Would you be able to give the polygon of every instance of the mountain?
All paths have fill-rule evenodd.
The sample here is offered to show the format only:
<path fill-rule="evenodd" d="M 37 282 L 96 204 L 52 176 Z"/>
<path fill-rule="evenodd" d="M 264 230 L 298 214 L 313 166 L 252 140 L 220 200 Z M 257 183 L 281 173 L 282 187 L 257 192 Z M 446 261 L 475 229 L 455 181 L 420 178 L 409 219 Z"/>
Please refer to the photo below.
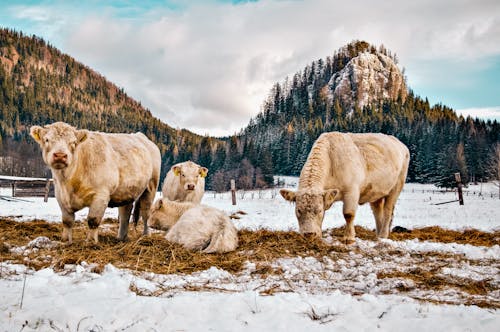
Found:
<path fill-rule="evenodd" d="M 274 170 L 277 174 L 298 175 L 316 138 L 323 132 L 333 131 L 352 132 L 381 132 L 396 136 L 408 146 L 411 152 L 411 158 L 408 180 L 414 182 L 429 182 L 444 186 L 454 186 L 453 172 L 461 172 L 463 181 L 491 179 L 492 175 L 490 166 L 495 157 L 494 151 L 500 140 L 500 127 L 498 122 L 459 117 L 452 109 L 440 104 L 431 106 L 428 101 L 417 96 L 408 88 L 403 71 L 399 69 L 397 57 L 383 46 L 377 48 L 363 41 L 353 41 L 330 56 L 313 62 L 291 77 L 274 85 L 263 105 L 263 109 L 239 135 L 244 145 L 250 145 L 256 149 L 270 151 Z"/>
<path fill-rule="evenodd" d="M 224 190 L 229 185 L 229 177 L 239 177 L 241 156 L 231 148 L 230 140 L 197 135 L 184 129 L 175 129 L 157 119 L 138 102 L 131 98 L 120 88 L 108 81 L 103 76 L 53 47 L 37 36 L 26 36 L 21 33 L 6 29 L 0 29 L 0 174 L 42 177 L 49 176 L 50 172 L 43 162 L 39 148 L 29 134 L 29 127 L 34 124 L 42 125 L 62 120 L 79 128 L 109 132 L 122 132 L 131 133 L 139 131 L 145 134 L 159 146 L 162 156 L 162 179 L 173 164 L 191 159 L 210 169 L 207 185 L 210 189 L 215 178 L 218 182 L 218 190 Z M 249 164 L 247 160 L 244 167 L 253 171 L 251 182 L 245 185 L 252 187 L 257 183 L 261 186 L 272 184 L 272 178 L 262 179 L 260 163 Z M 218 174 L 218 169 L 227 171 Z"/>
<path fill-rule="evenodd" d="M 383 46 L 377 47 L 362 41 L 353 41 L 330 56 L 313 62 L 291 77 L 275 84 L 263 104 L 262 110 L 238 135 L 222 138 L 200 136 L 183 129 L 174 129 L 156 118 L 138 102 L 127 96 L 124 90 L 106 80 L 103 76 L 49 45 L 40 38 L 5 29 L 0 29 L 0 174 L 24 176 L 48 176 L 50 172 L 42 161 L 39 148 L 29 135 L 29 126 L 64 121 L 80 128 L 110 132 L 143 132 L 158 145 L 162 154 L 162 179 L 172 164 L 190 159 L 210 169 L 206 188 L 220 191 L 228 189 L 230 179 L 236 179 L 238 188 L 247 189 L 270 186 L 273 182 L 273 174 L 298 175 L 315 139 L 324 131 L 381 132 L 395 135 L 408 145 L 411 151 L 409 181 L 431 182 L 449 185 L 452 172 L 460 171 L 463 178 L 487 179 L 491 177 L 488 166 L 492 159 L 494 147 L 500 141 L 499 123 L 459 117 L 448 107 L 441 105 L 430 106 L 427 100 L 414 95 L 407 87 L 403 72 L 399 69 L 397 57 Z"/>

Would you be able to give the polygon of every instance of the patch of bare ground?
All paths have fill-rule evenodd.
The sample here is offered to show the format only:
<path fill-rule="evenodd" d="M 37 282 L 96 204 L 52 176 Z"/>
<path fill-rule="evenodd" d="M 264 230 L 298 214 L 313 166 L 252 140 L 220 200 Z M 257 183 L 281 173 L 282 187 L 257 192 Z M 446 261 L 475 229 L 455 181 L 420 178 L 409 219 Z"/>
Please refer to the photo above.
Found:
<path fill-rule="evenodd" d="M 366 293 L 381 294 L 398 294 L 429 302 L 460 304 L 471 304 L 483 307 L 500 309 L 500 281 L 498 275 L 500 268 L 500 258 L 479 260 L 469 259 L 462 255 L 438 251 L 430 252 L 410 252 L 383 242 L 377 242 L 374 231 L 356 226 L 357 237 L 364 241 L 351 246 L 341 245 L 339 241 L 333 241 L 333 245 L 322 240 L 306 238 L 295 232 L 260 230 L 239 230 L 239 246 L 236 251 L 224 254 L 205 254 L 189 251 L 180 246 L 166 241 L 163 232 L 155 232 L 149 236 L 143 237 L 131 228 L 128 242 L 116 241 L 117 221 L 109 218 L 101 225 L 98 246 L 85 241 L 87 226 L 78 222 L 74 229 L 74 242 L 71 246 L 60 242 L 62 225 L 43 221 L 20 222 L 7 218 L 0 218 L 0 261 L 23 264 L 36 270 L 49 267 L 62 272 L 67 266 L 84 262 L 92 265 L 92 272 L 101 273 L 107 263 L 136 273 L 151 272 L 160 275 L 196 273 L 213 267 L 227 271 L 233 275 L 237 283 L 253 282 L 256 290 L 265 295 L 304 289 L 311 292 L 328 292 L 336 289 L 355 295 Z M 468 230 L 461 232 L 445 230 L 438 227 L 427 227 L 402 233 L 392 233 L 390 238 L 395 241 L 415 239 L 445 243 L 454 242 L 476 246 L 489 247 L 499 244 L 500 232 L 487 233 L 476 230 Z M 180 289 L 191 291 L 236 291 L 232 288 L 208 282 L 198 284 L 186 283 Z M 47 237 L 54 245 L 32 248 L 27 245 L 38 237 Z M 343 227 L 325 231 L 326 235 L 340 241 L 345 231 Z M 173 289 L 160 285 L 158 290 L 146 294 L 156 296 L 167 293 Z M 131 290 L 141 295 L 147 295 L 131 283 Z M 375 278 L 371 285 L 362 282 Z M 296 264 L 292 273 L 288 264 Z M 307 265 L 312 258 L 314 267 Z M 254 266 L 248 271 L 248 262 Z M 292 262 L 282 263 L 290 258 Z"/>

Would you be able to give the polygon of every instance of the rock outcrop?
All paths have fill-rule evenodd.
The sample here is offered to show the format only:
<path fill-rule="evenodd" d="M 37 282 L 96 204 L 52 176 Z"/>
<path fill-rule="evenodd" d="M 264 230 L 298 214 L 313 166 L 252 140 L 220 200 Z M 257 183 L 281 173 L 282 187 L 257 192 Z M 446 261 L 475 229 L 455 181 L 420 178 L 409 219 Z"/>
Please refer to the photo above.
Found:
<path fill-rule="evenodd" d="M 373 53 L 364 52 L 353 58 L 349 61 L 343 69 L 335 73 L 331 78 L 328 84 L 331 93 L 330 96 L 331 100 L 338 99 L 342 101 L 345 105 L 353 108 L 357 106 L 361 108 L 373 102 L 379 101 L 383 99 L 388 99 L 397 100 L 399 96 L 404 101 L 407 95 L 407 89 L 404 76 L 393 59 L 380 53 L 373 54 Z"/>

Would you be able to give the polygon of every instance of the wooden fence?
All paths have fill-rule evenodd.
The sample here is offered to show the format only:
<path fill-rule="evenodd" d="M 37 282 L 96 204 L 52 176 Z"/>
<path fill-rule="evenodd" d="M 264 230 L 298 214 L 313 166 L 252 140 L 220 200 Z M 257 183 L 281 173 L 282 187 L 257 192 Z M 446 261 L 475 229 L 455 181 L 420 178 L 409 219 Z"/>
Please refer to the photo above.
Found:
<path fill-rule="evenodd" d="M 53 179 L 33 178 L 12 177 L 8 176 L 0 176 L 0 187 L 6 188 L 10 187 L 12 191 L 12 197 L 44 197 L 44 201 L 47 203 L 48 197 L 54 197 L 54 192 Z"/>

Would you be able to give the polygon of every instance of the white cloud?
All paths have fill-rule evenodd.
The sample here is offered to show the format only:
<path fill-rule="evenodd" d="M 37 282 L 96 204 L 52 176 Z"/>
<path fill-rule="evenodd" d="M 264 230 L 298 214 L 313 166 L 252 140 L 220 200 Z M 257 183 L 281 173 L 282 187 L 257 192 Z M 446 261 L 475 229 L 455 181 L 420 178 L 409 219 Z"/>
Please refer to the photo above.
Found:
<path fill-rule="evenodd" d="M 474 118 L 487 119 L 495 120 L 500 121 L 500 106 L 493 106 L 495 107 L 473 108 L 469 108 L 456 110 L 457 113 L 465 117 L 470 116 Z"/>
<path fill-rule="evenodd" d="M 203 134 L 231 134 L 247 124 L 251 116 L 255 116 L 273 83 L 293 74 L 312 61 L 326 56 L 353 39 L 362 39 L 377 45 L 381 43 L 398 54 L 401 65 L 408 66 L 426 59 L 437 59 L 478 62 L 484 57 L 500 55 L 500 1 L 434 0 L 403 2 L 394 0 L 381 2 L 367 0 L 350 2 L 325 0 L 303 1 L 254 1 L 237 5 L 197 1 L 180 10 L 154 9 L 138 19 L 121 18 L 111 10 L 77 12 L 79 8 L 65 8 L 65 14 L 74 19 L 59 22 L 58 29 L 44 38 L 62 38 L 60 47 L 78 60 L 100 72 L 150 109 L 154 115 L 171 125 L 187 128 Z M 43 10 L 37 5 L 31 13 L 25 8 L 24 15 L 35 20 L 55 16 L 60 8 L 50 7 Z M 418 77 L 419 82 L 425 84 L 426 77 Z"/>

